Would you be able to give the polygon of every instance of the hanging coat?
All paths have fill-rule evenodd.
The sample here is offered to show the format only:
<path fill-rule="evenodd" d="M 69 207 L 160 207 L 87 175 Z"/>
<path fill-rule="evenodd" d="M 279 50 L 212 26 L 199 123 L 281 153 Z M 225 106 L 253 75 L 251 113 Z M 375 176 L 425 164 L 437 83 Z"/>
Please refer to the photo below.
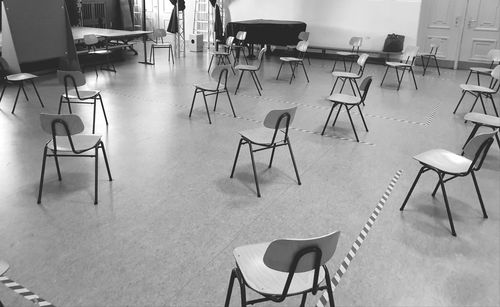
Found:
<path fill-rule="evenodd" d="M 174 7 L 172 11 L 170 20 L 167 28 L 167 32 L 173 33 L 177 33 L 178 31 L 178 18 L 177 13 L 175 7 Z"/>
<path fill-rule="evenodd" d="M 218 40 L 224 40 L 223 29 L 222 19 L 221 17 L 219 5 L 216 5 L 215 8 L 215 17 L 214 26 L 215 38 Z"/>

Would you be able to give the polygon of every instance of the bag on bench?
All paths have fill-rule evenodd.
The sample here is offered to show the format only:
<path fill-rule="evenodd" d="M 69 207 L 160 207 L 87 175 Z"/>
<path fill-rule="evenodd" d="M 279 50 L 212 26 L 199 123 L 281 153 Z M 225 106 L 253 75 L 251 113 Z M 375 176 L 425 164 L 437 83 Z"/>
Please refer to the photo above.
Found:
<path fill-rule="evenodd" d="M 388 34 L 385 40 L 383 50 L 385 52 L 401 52 L 403 49 L 405 36 L 392 33 L 393 34 Z"/>

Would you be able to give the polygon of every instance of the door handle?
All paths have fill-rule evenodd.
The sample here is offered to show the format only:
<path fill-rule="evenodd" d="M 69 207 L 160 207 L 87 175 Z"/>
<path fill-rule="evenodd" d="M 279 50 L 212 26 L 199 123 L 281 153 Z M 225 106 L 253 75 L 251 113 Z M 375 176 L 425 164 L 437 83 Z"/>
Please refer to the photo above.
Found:
<path fill-rule="evenodd" d="M 470 19 L 468 23 L 468 26 L 469 28 L 473 26 L 471 25 L 476 22 L 477 22 L 477 20 L 471 19 Z"/>

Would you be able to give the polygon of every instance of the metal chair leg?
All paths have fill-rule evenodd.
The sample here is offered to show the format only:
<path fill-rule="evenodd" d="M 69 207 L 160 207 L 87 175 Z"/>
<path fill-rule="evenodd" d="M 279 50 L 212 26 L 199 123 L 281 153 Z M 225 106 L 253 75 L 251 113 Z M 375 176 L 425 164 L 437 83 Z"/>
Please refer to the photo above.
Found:
<path fill-rule="evenodd" d="M 410 71 L 414 82 L 415 88 L 417 91 L 418 89 L 415 77 L 414 72 L 412 67 L 410 67 Z"/>
<path fill-rule="evenodd" d="M 291 144 L 288 138 L 287 138 L 286 142 L 287 142 L 291 157 L 294 168 L 298 183 L 298 185 L 301 185 L 301 183 L 298 171 L 292 149 Z"/>
<path fill-rule="evenodd" d="M 95 168 L 95 196 L 94 205 L 97 205 L 98 203 L 98 147 L 95 147 Z"/>
<path fill-rule="evenodd" d="M 478 197 L 481 207 L 483 215 L 484 218 L 488 218 L 483 201 L 479 188 L 476 177 L 474 171 L 471 171 L 471 173 L 473 180 L 474 184 Z"/>
<path fill-rule="evenodd" d="M 334 109 L 337 104 L 333 103 L 330 111 L 326 121 L 323 129 L 321 135 L 324 135 L 325 130 L 331 117 L 332 113 Z"/>
<path fill-rule="evenodd" d="M 0 95 L 0 102 L 2 99 L 7 86 L 7 84 L 4 84 L 2 91 Z"/>
<path fill-rule="evenodd" d="M 109 181 L 111 181 L 113 180 L 111 174 L 109 164 L 107 157 L 107 156 L 104 145 L 101 140 L 101 142 L 100 147 L 103 153 L 103 155 L 107 171 L 108 175 Z"/>
<path fill-rule="evenodd" d="M 411 195 L 421 175 L 424 171 L 425 167 L 422 167 L 419 171 L 408 193 L 401 207 L 400 206 L 400 211 L 403 211 L 407 203 L 407 202 Z"/>
<path fill-rule="evenodd" d="M 359 113 L 361 117 L 366 130 L 368 133 L 368 128 L 366 123 L 361 109 L 359 105 L 359 104 L 357 105 Z"/>
<path fill-rule="evenodd" d="M 386 66 L 386 70 L 382 79 L 380 86 L 382 86 L 383 83 L 387 74 L 389 67 L 390 66 Z"/>
<path fill-rule="evenodd" d="M 254 175 L 255 185 L 256 183 L 257 196 L 260 197 L 261 197 L 259 186 L 256 169 L 254 157 L 252 145 L 250 142 L 248 142 L 250 153 L 252 165 Z"/>
<path fill-rule="evenodd" d="M 40 97 L 39 93 L 35 84 L 33 80 L 30 80 L 31 83 L 34 89 L 37 96 L 42 107 L 44 108 L 44 105 Z"/>
<path fill-rule="evenodd" d="M 237 86 L 235 91 L 235 95 L 236 95 L 240 85 L 244 71 L 245 70 L 240 70 L 240 78 L 239 78 Z"/>
<path fill-rule="evenodd" d="M 334 127 L 338 118 L 339 115 L 341 111 L 342 106 L 341 104 L 337 104 L 339 105 L 339 108 L 332 124 L 332 127 Z"/>
<path fill-rule="evenodd" d="M 58 176 L 58 180 L 60 181 L 62 180 L 62 176 L 61 175 L 59 163 L 57 155 L 57 151 L 55 151 L 54 154 L 53 154 L 56 166 L 56 168 Z"/>
<path fill-rule="evenodd" d="M 344 105 L 346 110 L 352 127 L 356 138 L 357 142 L 359 142 L 359 140 L 355 127 L 354 123 L 353 123 L 349 108 L 345 105 Z"/>
<path fill-rule="evenodd" d="M 96 106 L 97 100 L 96 102 L 97 98 L 95 97 L 94 96 L 93 107 L 93 119 L 92 130 L 92 134 L 96 133 L 95 132 L 95 128 L 96 112 Z"/>
<path fill-rule="evenodd" d="M 467 92 L 463 90 L 462 93 L 462 95 L 453 112 L 453 114 L 455 114 L 464 97 L 466 93 Z"/>
<path fill-rule="evenodd" d="M 19 85 L 16 97 L 15 102 L 13 106 L 13 108 L 11 112 L 13 115 L 17 104 L 19 95 L 21 90 L 21 85 Z"/>
<path fill-rule="evenodd" d="M 260 97 L 261 95 L 261 94 L 260 90 L 259 85 L 256 80 L 255 77 L 256 77 L 254 72 L 252 71 L 250 71 L 250 74 L 254 82 L 254 84 L 255 84 L 259 94 Z"/>
<path fill-rule="evenodd" d="M 39 191 L 38 195 L 37 204 L 40 204 L 42 195 L 43 185 L 45 169 L 47 153 L 48 148 L 45 146 L 43 155 L 41 172 L 40 179 L 39 187 Z"/>
<path fill-rule="evenodd" d="M 310 81 L 308 77 L 307 70 L 306 72 L 305 65 L 304 66 L 303 61 L 301 64 L 306 77 L 308 84 Z"/>
<path fill-rule="evenodd" d="M 232 169 L 231 173 L 230 178 L 233 178 L 234 173 L 237 162 L 239 155 L 240 149 L 244 141 L 243 139 L 240 139 L 236 154 Z"/>
<path fill-rule="evenodd" d="M 336 87 L 337 82 L 339 78 L 340 77 L 337 77 L 333 85 L 331 90 L 330 95 L 332 95 L 335 87 Z"/>
<path fill-rule="evenodd" d="M 438 75 L 440 76 L 440 70 L 439 65 L 437 59 L 438 58 L 434 55 L 433 57 L 438 71 Z"/>
<path fill-rule="evenodd" d="M 277 146 L 273 146 L 271 155 L 269 164 L 268 168 L 271 168 L 272 166 L 272 164 L 273 160 L 276 147 Z"/>
<path fill-rule="evenodd" d="M 106 125 L 108 125 L 108 121 L 106 113 L 104 107 L 102 99 L 102 96 L 99 94 L 97 97 L 100 101 L 101 106 L 103 113 Z"/>
<path fill-rule="evenodd" d="M 277 75 L 276 80 L 278 80 L 282 67 L 284 62 L 282 61 Z"/>
<path fill-rule="evenodd" d="M 300 307 L 305 307 L 306 300 L 307 296 L 307 293 L 304 293 L 302 296 L 301 300 Z"/>
<path fill-rule="evenodd" d="M 191 117 L 193 109 L 196 96 L 198 92 L 198 89 L 195 89 L 195 91 L 193 97 L 191 106 L 189 114 L 189 117 Z"/>
<path fill-rule="evenodd" d="M 326 266 L 327 265 L 323 265 L 325 273 L 325 280 L 328 297 L 329 297 L 330 307 L 335 307 L 334 299 L 333 294 L 333 290 L 331 286 L 331 281 L 329 272 Z"/>
<path fill-rule="evenodd" d="M 209 120 L 209 124 L 212 124 L 209 112 L 208 105 L 206 99 L 205 93 L 202 89 L 201 93 L 202 92 L 203 97 L 206 110 L 208 119 Z"/>
<path fill-rule="evenodd" d="M 225 304 L 224 305 L 225 307 L 229 307 L 230 300 L 231 298 L 232 290 L 234 283 L 235 278 L 236 280 L 236 271 L 235 273 L 236 268 L 234 268 L 231 272 L 229 284 L 226 296 Z"/>
<path fill-rule="evenodd" d="M 497 109 L 492 95 L 490 93 L 489 97 L 492 103 L 494 111 L 497 117 L 499 117 L 498 111 Z"/>
<path fill-rule="evenodd" d="M 227 95 L 230 105 L 233 115 L 233 117 L 237 118 L 236 117 L 236 116 L 232 102 L 230 97 L 229 92 L 226 88 L 225 91 Z"/>
<path fill-rule="evenodd" d="M 209 73 L 210 71 L 210 69 L 212 65 L 213 60 L 215 56 L 214 53 L 211 58 L 208 70 Z"/>
<path fill-rule="evenodd" d="M 471 76 L 472 72 L 471 70 L 470 70 L 467 78 L 465 82 L 465 84 L 467 84 Z"/>
<path fill-rule="evenodd" d="M 444 199 L 448 217 L 451 229 L 452 235 L 455 236 L 456 236 L 453 220 L 450 209 L 446 192 L 443 180 L 443 175 L 439 174 L 440 179 L 440 183 L 443 194 Z"/>

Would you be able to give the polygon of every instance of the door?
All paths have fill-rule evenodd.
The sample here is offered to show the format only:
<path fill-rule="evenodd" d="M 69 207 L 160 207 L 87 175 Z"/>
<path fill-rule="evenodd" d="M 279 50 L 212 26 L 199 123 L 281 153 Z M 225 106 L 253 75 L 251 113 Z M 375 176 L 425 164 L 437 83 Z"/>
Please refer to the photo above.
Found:
<path fill-rule="evenodd" d="M 500 0 L 469 0 L 465 17 L 465 22 L 460 53 L 460 61 L 470 62 L 479 61 L 489 61 L 486 55 L 492 49 L 500 49 Z"/>
<path fill-rule="evenodd" d="M 421 52 L 430 52 L 430 41 L 435 40 L 440 41 L 440 47 L 438 51 L 437 57 L 442 60 L 447 60 L 455 62 L 458 58 L 458 54 L 463 23 L 463 16 L 466 8 L 467 0 L 423 0 L 421 10 L 418 43 Z"/>

